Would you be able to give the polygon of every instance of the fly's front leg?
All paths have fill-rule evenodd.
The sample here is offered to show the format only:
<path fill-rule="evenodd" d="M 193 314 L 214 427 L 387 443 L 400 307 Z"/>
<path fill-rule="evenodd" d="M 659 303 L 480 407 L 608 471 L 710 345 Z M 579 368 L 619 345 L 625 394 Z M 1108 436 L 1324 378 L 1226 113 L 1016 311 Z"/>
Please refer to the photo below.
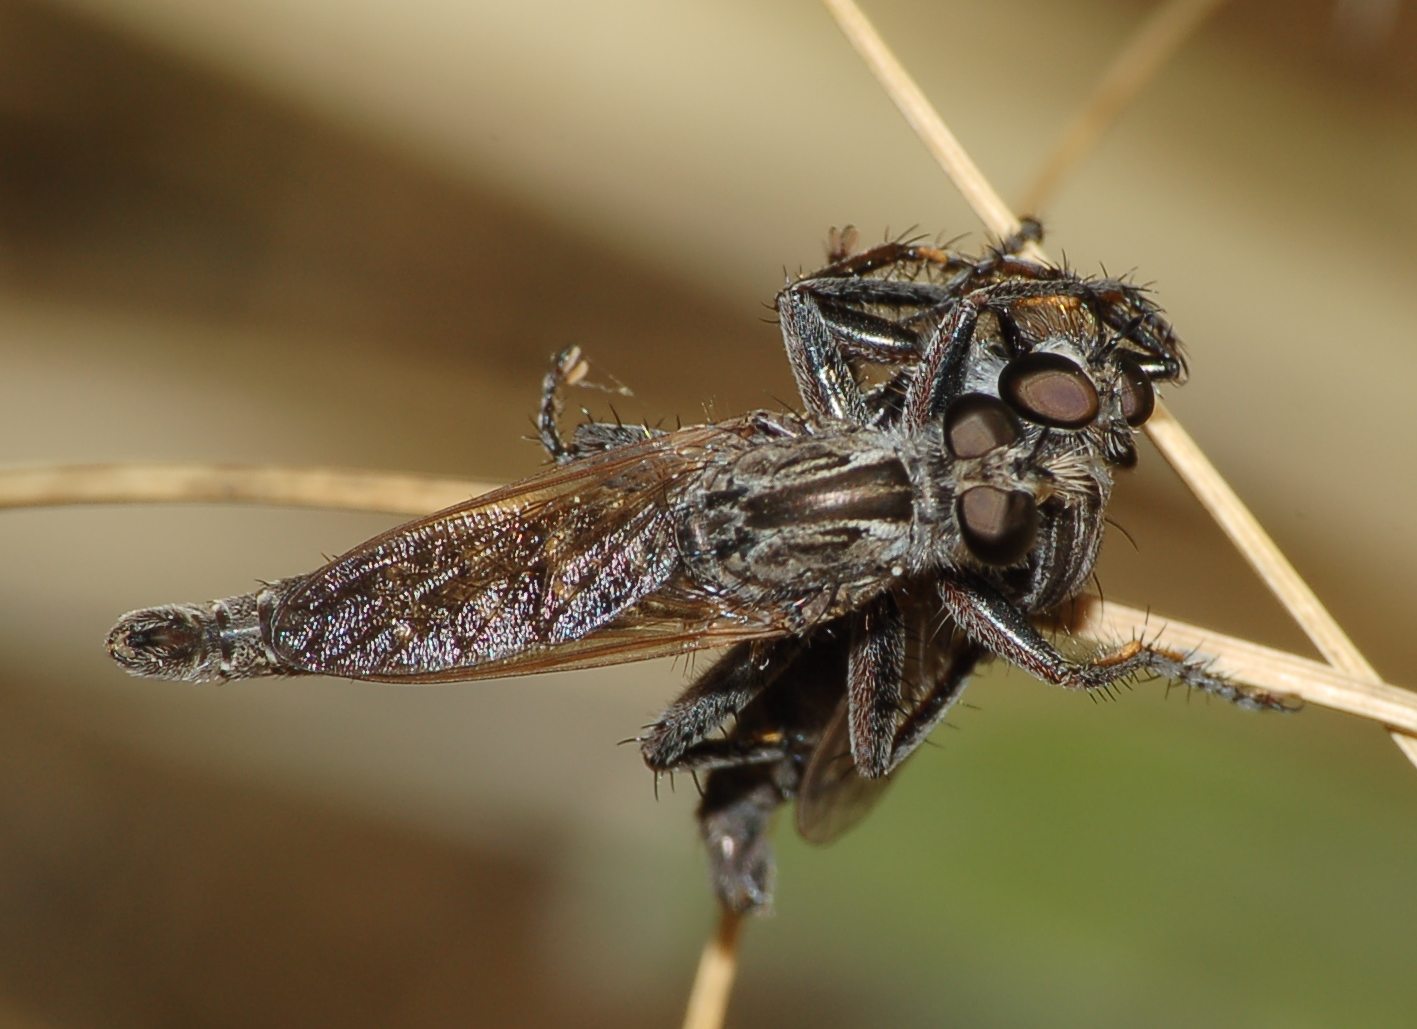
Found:
<path fill-rule="evenodd" d="M 917 428 L 936 421 L 943 416 L 945 406 L 961 392 L 965 357 L 972 342 L 980 314 L 988 310 L 1005 319 L 1010 304 L 1021 299 L 1070 295 L 1091 299 L 1087 284 L 1081 281 L 1057 282 L 1054 276 L 1066 276 L 1060 270 L 1029 262 L 1019 262 L 1031 271 L 1027 281 L 1015 281 L 1016 277 L 977 288 L 963 295 L 928 329 L 918 365 L 908 384 L 903 416 L 906 424 Z M 1017 259 L 1000 254 L 996 261 L 1010 267 Z"/>
<path fill-rule="evenodd" d="M 812 416 L 865 424 L 871 405 L 865 397 L 852 364 L 853 359 L 888 365 L 910 365 L 921 357 L 920 331 L 905 320 L 894 320 L 865 309 L 873 306 L 927 308 L 931 324 L 941 323 L 955 304 L 955 297 L 942 286 L 921 282 L 864 279 L 806 278 L 784 289 L 776 298 L 785 347 L 803 401 Z"/>
<path fill-rule="evenodd" d="M 906 242 L 887 243 L 856 254 L 846 253 L 850 245 L 845 236 L 833 238 L 832 264 L 791 284 L 776 298 L 787 352 L 802 399 L 812 415 L 861 423 L 880 406 L 862 393 L 852 360 L 908 366 L 921 357 L 921 328 L 945 324 L 960 296 L 998 278 L 1002 264 L 1019 261 L 1014 255 L 1028 243 L 1042 238 L 1041 226 L 1031 218 L 982 260 L 968 258 L 940 247 Z M 908 317 L 890 318 L 876 312 L 881 308 L 911 309 Z M 899 270 L 897 277 L 871 278 L 882 270 Z M 928 273 L 924 281 L 914 278 L 922 270 Z M 1023 261 L 1030 269 L 1046 267 Z"/>
<path fill-rule="evenodd" d="M 853 761 L 862 777 L 873 778 L 884 776 L 890 769 L 901 702 L 905 655 L 905 623 L 898 604 L 893 596 L 887 592 L 853 617 L 848 664 L 848 730 Z"/>
<path fill-rule="evenodd" d="M 1160 676 L 1251 709 L 1294 711 L 1293 704 L 1280 695 L 1244 689 L 1209 670 L 1204 664 L 1176 652 L 1134 640 L 1085 661 L 1068 660 L 1045 639 L 1026 614 L 988 587 L 945 577 L 940 586 L 942 602 L 956 622 L 969 637 L 1011 663 L 1046 682 L 1074 690 L 1097 691 L 1139 676 Z"/>
<path fill-rule="evenodd" d="M 909 380 L 904 401 L 903 419 L 907 425 L 918 429 L 943 417 L 945 404 L 959 393 L 963 358 L 973 338 L 982 304 L 987 303 L 986 290 L 980 290 L 959 300 L 950 311 L 948 317 L 937 323 L 928 336 L 915 373 Z"/>
<path fill-rule="evenodd" d="M 785 288 L 777 298 L 785 345 L 802 399 L 812 415 L 863 424 L 872 406 L 864 396 L 851 361 L 858 359 L 881 364 L 910 364 L 920 353 L 918 330 L 900 319 L 882 316 L 874 309 L 889 308 L 936 311 L 937 322 L 958 295 L 954 288 L 935 281 L 917 281 L 912 277 L 918 268 L 966 276 L 975 266 L 971 260 L 937 247 L 895 241 L 860 253 L 842 257 L 846 243 L 834 244 L 833 263 Z M 882 269 L 904 269 L 898 278 L 870 278 Z"/>
<path fill-rule="evenodd" d="M 638 740 L 645 763 L 657 773 L 673 770 L 680 766 L 690 748 L 699 744 L 731 715 L 740 711 L 788 667 L 802 645 L 796 638 L 771 643 L 747 642 L 735 645 L 690 686 Z"/>
<path fill-rule="evenodd" d="M 865 424 L 869 418 L 865 397 L 841 342 L 841 334 L 850 330 L 835 329 L 820 301 L 804 281 L 788 287 L 778 295 L 776 305 L 780 317 L 785 349 L 798 391 L 809 415 L 815 418 Z"/>

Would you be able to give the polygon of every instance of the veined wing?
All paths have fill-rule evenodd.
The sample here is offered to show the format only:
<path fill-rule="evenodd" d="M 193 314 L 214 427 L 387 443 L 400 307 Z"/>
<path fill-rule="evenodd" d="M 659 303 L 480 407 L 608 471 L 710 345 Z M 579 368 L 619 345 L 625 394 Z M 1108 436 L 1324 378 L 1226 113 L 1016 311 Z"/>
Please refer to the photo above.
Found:
<path fill-rule="evenodd" d="M 774 634 L 772 627 L 725 617 L 683 583 L 673 584 L 680 565 L 674 538 L 674 506 L 680 492 L 714 454 L 741 447 L 748 432 L 740 422 L 679 430 L 578 460 L 394 529 L 357 547 L 292 586 L 271 613 L 270 640 L 280 660 L 299 670 L 362 679 L 421 682 L 471 679 L 620 662 L 721 645 L 746 636 Z"/>

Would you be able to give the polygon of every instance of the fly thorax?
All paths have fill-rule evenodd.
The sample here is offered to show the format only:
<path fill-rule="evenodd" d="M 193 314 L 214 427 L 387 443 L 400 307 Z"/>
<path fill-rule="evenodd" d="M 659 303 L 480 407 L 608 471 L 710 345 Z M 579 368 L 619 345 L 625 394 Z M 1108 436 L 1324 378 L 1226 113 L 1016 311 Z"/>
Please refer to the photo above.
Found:
<path fill-rule="evenodd" d="M 909 562 L 915 509 L 915 483 L 894 437 L 882 431 L 844 426 L 781 442 L 756 446 L 706 470 L 699 489 L 688 500 L 677 538 L 684 564 L 698 584 L 724 597 L 800 606 L 825 594 L 825 610 L 845 609 L 861 597 L 877 592 L 895 575 L 904 575 Z"/>

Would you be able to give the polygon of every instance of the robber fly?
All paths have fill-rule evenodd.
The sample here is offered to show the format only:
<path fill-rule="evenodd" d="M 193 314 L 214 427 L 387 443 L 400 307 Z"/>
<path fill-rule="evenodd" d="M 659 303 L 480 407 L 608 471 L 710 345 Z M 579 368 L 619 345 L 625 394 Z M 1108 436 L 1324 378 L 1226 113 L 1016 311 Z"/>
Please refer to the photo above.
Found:
<path fill-rule="evenodd" d="M 892 242 L 856 254 L 839 244 L 828 267 L 791 283 L 776 297 L 784 341 L 804 409 L 799 415 L 766 412 L 670 431 L 589 421 L 564 440 L 558 426 L 561 389 L 585 373 L 578 349 L 559 355 L 543 389 L 538 435 L 556 464 L 536 476 L 384 533 L 312 572 L 208 604 L 162 606 L 126 614 L 108 636 L 108 652 L 131 673 L 198 682 L 268 675 L 323 674 L 393 683 L 471 680 L 596 666 L 729 646 L 638 741 L 653 771 L 708 771 L 700 821 L 720 902 L 740 912 L 769 903 L 772 865 L 763 831 L 776 806 L 797 796 L 799 828 L 810 838 L 828 840 L 853 822 L 889 776 L 941 720 L 981 658 L 993 654 L 1061 687 L 1096 690 L 1139 675 L 1163 675 L 1253 707 L 1281 707 L 1271 695 L 1245 693 L 1180 655 L 1136 641 L 1079 660 L 1062 655 L 1031 621 L 1079 593 L 1095 564 L 1114 469 L 1135 463 L 1134 433 L 1152 411 L 1155 383 L 1181 382 L 1186 369 L 1173 330 L 1143 291 L 1117 279 L 1091 279 L 1019 256 L 1039 227 L 1034 223 L 977 258 L 913 242 Z"/>

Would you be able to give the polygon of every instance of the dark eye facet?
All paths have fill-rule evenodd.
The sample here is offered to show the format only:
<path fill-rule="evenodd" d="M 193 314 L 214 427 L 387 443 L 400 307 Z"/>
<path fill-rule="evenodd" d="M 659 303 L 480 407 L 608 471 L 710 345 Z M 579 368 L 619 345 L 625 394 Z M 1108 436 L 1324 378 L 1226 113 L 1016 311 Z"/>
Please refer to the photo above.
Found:
<path fill-rule="evenodd" d="M 1009 363 L 1000 376 L 1000 393 L 1023 417 L 1033 422 L 1051 427 L 1073 429 L 1080 428 L 1094 421 L 1099 409 L 1099 400 L 1094 386 L 1084 371 L 1074 362 L 1059 354 L 1040 352 L 1020 356 Z"/>
<path fill-rule="evenodd" d="M 1155 394 L 1149 377 L 1138 359 L 1130 353 L 1123 352 L 1118 355 L 1117 360 L 1121 373 L 1119 387 L 1123 417 L 1131 427 L 1139 427 L 1148 420 L 1155 408 Z"/>
<path fill-rule="evenodd" d="M 970 552 L 982 562 L 997 565 L 1013 565 L 1026 554 L 1032 545 L 1038 528 L 1039 515 L 1031 495 L 1025 491 L 1004 489 L 982 484 L 965 491 L 957 500 L 957 517 L 963 539 Z"/>
<path fill-rule="evenodd" d="M 1019 428 L 1014 415 L 1002 401 L 985 394 L 969 394 L 959 398 L 950 405 L 945 417 L 946 444 L 952 456 L 958 459 L 975 458 L 1016 441 L 1019 436 Z"/>

